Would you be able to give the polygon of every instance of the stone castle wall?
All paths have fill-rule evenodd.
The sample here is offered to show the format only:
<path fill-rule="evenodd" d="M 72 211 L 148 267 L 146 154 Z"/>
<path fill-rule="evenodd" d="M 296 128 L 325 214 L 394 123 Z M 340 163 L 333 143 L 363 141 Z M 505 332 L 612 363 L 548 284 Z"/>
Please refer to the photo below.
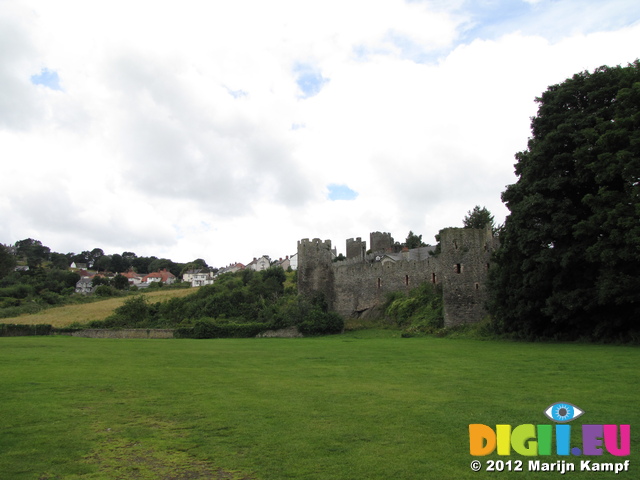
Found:
<path fill-rule="evenodd" d="M 383 262 L 379 261 L 337 264 L 334 267 L 335 292 L 334 296 L 335 302 L 332 306 L 335 311 L 344 316 L 350 316 L 361 313 L 384 303 L 386 294 L 397 291 L 408 291 L 423 282 L 430 281 L 437 265 L 431 258 L 426 260 L 416 261 Z"/>
<path fill-rule="evenodd" d="M 416 250 L 390 255 L 383 254 L 393 245 L 393 238 L 387 233 L 375 232 L 371 234 L 371 243 L 376 245 L 378 250 L 368 255 L 361 255 L 362 242 L 360 238 L 347 240 L 348 252 L 352 252 L 345 261 L 333 263 L 331 255 L 331 241 L 307 240 L 298 241 L 298 289 L 303 296 L 318 291 L 324 294 L 331 309 L 344 316 L 355 316 L 384 303 L 387 293 L 399 291 L 407 292 L 425 281 L 441 285 L 443 294 L 445 325 L 449 326 L 480 321 L 486 314 L 484 304 L 486 300 L 486 281 L 490 257 L 497 244 L 489 229 L 473 229 L 449 228 L 440 231 L 441 252 L 436 255 L 418 254 Z"/>

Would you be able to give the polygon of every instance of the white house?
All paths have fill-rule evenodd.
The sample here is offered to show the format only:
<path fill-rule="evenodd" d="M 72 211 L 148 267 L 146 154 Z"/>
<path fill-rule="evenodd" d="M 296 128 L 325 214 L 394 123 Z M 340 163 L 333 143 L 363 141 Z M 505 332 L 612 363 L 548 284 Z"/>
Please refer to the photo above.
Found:
<path fill-rule="evenodd" d="M 138 274 L 132 270 L 128 271 L 120 274 L 127 278 L 130 285 L 136 286 L 140 286 L 142 282 L 143 276 Z"/>
<path fill-rule="evenodd" d="M 92 277 L 82 277 L 76 284 L 75 289 L 76 293 L 88 294 L 93 292 L 95 289 L 92 284 Z"/>
<path fill-rule="evenodd" d="M 190 282 L 192 287 L 197 287 L 206 285 L 213 284 L 214 280 L 210 271 L 206 269 L 193 269 L 189 270 L 183 274 L 183 281 Z"/>
<path fill-rule="evenodd" d="M 176 281 L 176 277 L 170 272 L 166 269 L 162 269 L 162 270 L 149 274 L 143 277 L 142 282 L 149 284 L 153 282 L 163 282 L 163 284 L 172 284 Z"/>
<path fill-rule="evenodd" d="M 290 266 L 292 270 L 297 270 L 298 266 L 298 259 L 297 252 L 289 257 L 290 262 Z"/>
<path fill-rule="evenodd" d="M 269 257 L 265 255 L 257 259 L 255 258 L 245 267 L 251 269 L 256 271 L 260 271 L 268 269 L 271 265 Z"/>

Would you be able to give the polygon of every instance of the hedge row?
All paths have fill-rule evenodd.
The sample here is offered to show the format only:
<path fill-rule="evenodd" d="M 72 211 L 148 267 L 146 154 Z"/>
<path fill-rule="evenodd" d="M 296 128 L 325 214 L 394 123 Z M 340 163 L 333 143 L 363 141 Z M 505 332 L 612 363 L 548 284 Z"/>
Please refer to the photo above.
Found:
<path fill-rule="evenodd" d="M 52 334 L 53 329 L 52 325 L 44 324 L 33 325 L 15 324 L 0 324 L 0 337 L 23 336 L 44 335 L 48 335 Z"/>
<path fill-rule="evenodd" d="M 241 338 L 254 337 L 268 329 L 268 326 L 263 323 L 256 322 L 248 323 L 236 323 L 232 322 L 226 323 L 216 323 L 211 319 L 202 319 L 195 322 L 192 327 L 179 327 L 174 330 L 174 338 L 196 338 L 200 339 L 209 338 Z"/>

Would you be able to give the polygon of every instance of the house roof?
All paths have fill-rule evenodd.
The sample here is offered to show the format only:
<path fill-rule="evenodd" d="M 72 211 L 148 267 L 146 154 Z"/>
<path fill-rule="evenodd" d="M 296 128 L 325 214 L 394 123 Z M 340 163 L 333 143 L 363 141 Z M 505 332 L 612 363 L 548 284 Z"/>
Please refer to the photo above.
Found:
<path fill-rule="evenodd" d="M 159 278 L 162 282 L 166 282 L 168 278 L 175 278 L 175 276 L 170 272 L 165 269 L 159 271 L 151 273 L 143 277 L 143 281 L 146 281 L 147 279 L 154 278 Z"/>
<path fill-rule="evenodd" d="M 435 251 L 436 247 L 434 246 L 427 246 L 414 249 L 407 250 L 405 249 L 403 253 L 388 253 L 380 255 L 375 258 L 381 261 L 385 259 L 389 259 L 395 262 L 403 260 L 403 255 L 408 254 L 408 260 L 415 261 L 419 260 L 423 260 L 429 258 L 431 252 Z"/>
<path fill-rule="evenodd" d="M 121 273 L 119 274 L 129 279 L 141 278 L 144 276 L 142 275 L 141 275 L 132 270 L 129 270 L 129 271 Z"/>
<path fill-rule="evenodd" d="M 204 273 L 209 273 L 209 270 L 200 268 L 201 269 L 191 269 L 185 272 L 184 274 L 192 274 L 192 275 Z"/>

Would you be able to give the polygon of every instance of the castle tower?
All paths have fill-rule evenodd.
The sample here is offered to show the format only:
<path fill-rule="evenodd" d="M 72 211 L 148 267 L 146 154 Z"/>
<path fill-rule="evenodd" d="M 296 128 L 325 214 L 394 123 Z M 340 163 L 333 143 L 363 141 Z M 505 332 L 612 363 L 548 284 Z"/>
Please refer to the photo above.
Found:
<path fill-rule="evenodd" d="M 444 318 L 445 327 L 480 321 L 486 315 L 485 304 L 487 297 L 486 282 L 491 254 L 495 247 L 495 240 L 490 229 L 448 228 L 440 231 L 441 252 L 439 256 L 440 268 L 443 290 Z"/>
<path fill-rule="evenodd" d="M 362 241 L 361 237 L 357 237 L 355 240 L 352 238 L 346 240 L 346 255 L 348 259 L 353 258 L 358 258 L 364 260 L 366 252 L 366 241 Z"/>
<path fill-rule="evenodd" d="M 312 240 L 304 239 L 298 241 L 297 249 L 298 265 L 297 273 L 298 277 L 298 290 L 299 294 L 307 297 L 312 296 L 318 292 L 322 293 L 329 306 L 329 310 L 333 308 L 334 300 L 334 272 L 332 266 L 332 259 L 333 255 L 330 240 L 321 241 L 317 238 Z"/>
<path fill-rule="evenodd" d="M 394 246 L 394 240 L 390 233 L 384 232 L 370 232 L 370 243 L 371 251 L 375 253 L 376 252 L 386 251 Z"/>

